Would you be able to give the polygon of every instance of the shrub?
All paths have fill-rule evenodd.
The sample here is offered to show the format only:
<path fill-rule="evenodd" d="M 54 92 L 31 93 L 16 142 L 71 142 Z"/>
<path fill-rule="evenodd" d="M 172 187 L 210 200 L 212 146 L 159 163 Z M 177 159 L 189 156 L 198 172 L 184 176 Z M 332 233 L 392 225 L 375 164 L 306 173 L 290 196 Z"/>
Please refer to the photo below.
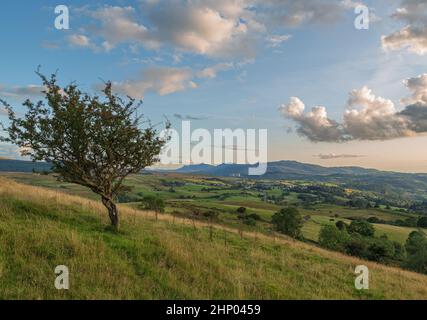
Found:
<path fill-rule="evenodd" d="M 331 250 L 340 251 L 344 251 L 345 246 L 349 239 L 349 234 L 345 231 L 339 230 L 336 226 L 332 225 L 326 225 L 321 228 L 319 236 L 319 244 L 323 247 Z"/>
<path fill-rule="evenodd" d="M 352 234 L 350 241 L 346 244 L 345 248 L 345 252 L 350 255 L 353 256 L 361 257 L 362 258 L 366 257 L 367 253 L 367 244 L 364 238 L 356 234 L 354 234 L 353 236 Z"/>
<path fill-rule="evenodd" d="M 336 222 L 335 226 L 340 230 L 346 230 L 348 226 L 342 221 L 340 220 Z"/>
<path fill-rule="evenodd" d="M 163 213 L 165 210 L 165 205 L 164 201 L 160 197 L 156 196 L 149 195 L 144 197 L 141 202 L 141 207 L 146 210 L 152 210 L 156 212 L 157 213 Z"/>
<path fill-rule="evenodd" d="M 425 234 L 419 231 L 413 231 L 408 237 L 405 246 L 407 254 L 407 260 L 405 264 L 407 268 L 408 268 L 417 272 L 427 273 L 427 240 Z"/>
<path fill-rule="evenodd" d="M 367 249 L 367 255 L 368 259 L 379 262 L 387 262 L 393 259 L 395 254 L 395 248 L 392 242 L 384 238 L 372 238 L 371 240 L 370 238 L 370 243 Z"/>
<path fill-rule="evenodd" d="M 364 220 L 356 220 L 352 221 L 348 229 L 350 233 L 357 233 L 363 236 L 372 237 L 374 236 L 375 230 L 373 226 L 368 222 Z"/>
<path fill-rule="evenodd" d="M 254 219 L 252 220 L 260 221 L 261 219 L 261 218 L 258 214 L 254 213 L 250 213 L 252 214 L 249 214 L 245 217 L 247 218 Z"/>
<path fill-rule="evenodd" d="M 244 207 L 241 207 L 237 208 L 236 212 L 240 214 L 244 214 L 246 212 L 246 208 Z"/>
<path fill-rule="evenodd" d="M 418 219 L 417 226 L 423 228 L 427 228 L 427 217 L 421 217 Z"/>
<path fill-rule="evenodd" d="M 297 208 L 283 208 L 278 212 L 274 214 L 272 218 L 272 222 L 278 231 L 282 233 L 290 236 L 294 238 L 298 238 L 301 234 L 301 230 L 303 223 L 302 218 Z"/>
<path fill-rule="evenodd" d="M 379 223 L 382 221 L 376 217 L 370 217 L 366 220 L 370 223 Z"/>
<path fill-rule="evenodd" d="M 256 224 L 256 220 L 247 216 L 243 221 L 243 223 L 249 226 L 255 226 Z"/>

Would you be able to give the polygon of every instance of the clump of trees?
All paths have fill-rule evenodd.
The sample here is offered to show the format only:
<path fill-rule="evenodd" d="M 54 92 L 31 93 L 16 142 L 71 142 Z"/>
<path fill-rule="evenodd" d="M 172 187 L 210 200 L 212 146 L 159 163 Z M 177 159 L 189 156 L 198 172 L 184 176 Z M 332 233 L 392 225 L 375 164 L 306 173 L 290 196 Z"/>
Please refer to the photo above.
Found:
<path fill-rule="evenodd" d="M 347 230 L 351 233 L 355 233 L 368 237 L 373 237 L 375 232 L 374 226 L 365 220 L 359 219 L 361 220 L 353 220 L 350 224 Z"/>
<path fill-rule="evenodd" d="M 272 216 L 272 223 L 275 227 L 278 232 L 285 234 L 294 238 L 301 238 L 301 229 L 303 225 L 303 221 L 302 217 L 297 208 L 290 207 L 288 208 L 284 208 L 279 211 Z"/>
<path fill-rule="evenodd" d="M 45 99 L 34 103 L 28 99 L 23 103 L 27 111 L 23 117 L 19 117 L 5 100 L 0 100 L 8 112 L 10 124 L 5 130 L 8 136 L 1 140 L 18 145 L 23 156 L 30 156 L 33 161 L 44 161 L 50 164 L 53 171 L 60 180 L 85 186 L 100 196 L 103 204 L 107 209 L 113 229 L 118 230 L 120 222 L 119 211 L 116 204 L 116 197 L 128 189 L 123 183 L 128 175 L 138 173 L 144 168 L 158 161 L 158 156 L 169 137 L 162 137 L 156 129 L 149 124 L 142 129 L 142 117 L 135 114 L 141 103 L 131 98 L 123 99 L 113 93 L 111 81 L 106 83 L 101 96 L 84 93 L 73 83 L 63 87 L 58 84 L 56 74 L 48 78 L 37 71 L 45 88 L 44 93 Z"/>
<path fill-rule="evenodd" d="M 348 243 L 350 239 L 350 235 L 343 229 L 339 229 L 333 225 L 326 225 L 321 228 L 319 235 L 319 243 L 321 246 L 331 250 L 344 252 L 347 243 Z"/>
<path fill-rule="evenodd" d="M 398 242 L 389 240 L 386 235 L 375 237 L 373 228 L 366 220 L 354 220 L 349 226 L 340 220 L 334 225 L 326 225 L 321 228 L 319 236 L 319 245 L 328 249 L 345 253 L 354 256 L 369 260 L 390 264 L 398 265 L 422 273 L 427 273 L 427 239 L 425 234 L 421 231 L 413 231 L 409 236 L 404 247 Z"/>

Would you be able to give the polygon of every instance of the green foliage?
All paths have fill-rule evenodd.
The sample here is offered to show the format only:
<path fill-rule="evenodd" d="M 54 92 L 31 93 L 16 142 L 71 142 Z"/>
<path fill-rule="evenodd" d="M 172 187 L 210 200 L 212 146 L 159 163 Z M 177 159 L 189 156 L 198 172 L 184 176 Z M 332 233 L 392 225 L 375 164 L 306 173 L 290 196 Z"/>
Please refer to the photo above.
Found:
<path fill-rule="evenodd" d="M 375 217 L 371 217 L 367 218 L 367 221 L 370 223 L 381 223 L 382 221 L 378 218 L 374 216 Z"/>
<path fill-rule="evenodd" d="M 390 241 L 384 238 L 376 238 L 374 239 L 369 239 L 369 244 L 367 250 L 367 258 L 370 260 L 380 262 L 387 262 L 393 259 L 393 258 L 395 254 L 395 249 L 394 244 Z"/>
<path fill-rule="evenodd" d="M 209 220 L 214 220 L 218 218 L 219 214 L 218 212 L 213 210 L 211 210 L 203 212 L 203 216 L 206 218 L 211 219 Z"/>
<path fill-rule="evenodd" d="M 240 207 L 236 209 L 236 212 L 240 214 L 244 214 L 246 212 L 246 208 L 244 207 Z"/>
<path fill-rule="evenodd" d="M 427 228 L 427 216 L 422 216 L 424 217 L 421 217 L 418 219 L 417 226 L 423 228 Z"/>
<path fill-rule="evenodd" d="M 362 258 L 366 258 L 367 254 L 367 243 L 363 237 L 357 234 L 352 234 L 350 240 L 346 243 L 345 248 L 345 252 L 350 255 L 353 256 L 361 257 Z"/>
<path fill-rule="evenodd" d="M 419 231 L 413 231 L 409 236 L 406 242 L 405 246 L 407 254 L 406 267 L 412 270 L 423 273 L 427 273 L 427 240 L 425 234 Z"/>
<path fill-rule="evenodd" d="M 117 229 L 119 225 L 119 215 L 115 202 L 116 197 L 127 188 L 121 183 L 128 175 L 138 173 L 144 168 L 156 162 L 166 139 L 159 136 L 157 131 L 152 127 L 140 129 L 141 117 L 134 116 L 140 104 L 129 98 L 126 102 L 112 92 L 112 84 L 108 82 L 103 90 L 103 98 L 96 95 L 92 96 L 79 90 L 75 83 L 62 88 L 58 84 L 55 74 L 48 78 L 37 71 L 45 88 L 45 100 L 34 103 L 28 99 L 23 104 L 27 110 L 23 118 L 18 117 L 12 108 L 7 102 L 0 100 L 8 112 L 10 125 L 6 130 L 9 137 L 1 139 L 19 146 L 23 155 L 28 156 L 34 161 L 44 161 L 50 164 L 53 172 L 62 180 L 84 186 L 101 196 L 103 203 L 108 210 L 112 225 Z"/>
<path fill-rule="evenodd" d="M 149 195 L 150 196 L 145 196 L 141 201 L 141 208 L 147 210 L 152 210 L 156 212 L 163 213 L 165 210 L 165 203 L 163 199 L 157 196 Z"/>
<path fill-rule="evenodd" d="M 335 226 L 340 230 L 347 230 L 347 226 L 348 228 L 347 224 L 340 220 L 336 222 Z"/>
<path fill-rule="evenodd" d="M 372 237 L 374 236 L 375 230 L 373 226 L 368 222 L 364 220 L 359 219 L 357 220 L 353 220 L 347 230 L 351 233 L 357 233 L 363 236 Z"/>
<path fill-rule="evenodd" d="M 319 245 L 328 249 L 343 252 L 349 255 L 355 256 L 373 261 L 384 263 L 401 263 L 405 257 L 403 246 L 396 242 L 390 241 L 386 235 L 377 238 L 367 232 L 363 232 L 362 224 L 356 223 L 358 224 L 353 224 L 353 230 L 349 233 L 346 228 L 340 229 L 334 225 L 325 225 L 321 228 L 319 236 Z M 358 229 L 358 232 L 353 231 Z"/>
<path fill-rule="evenodd" d="M 298 209 L 291 207 L 289 208 L 284 208 L 279 211 L 272 216 L 272 222 L 278 231 L 294 238 L 297 238 L 301 236 L 301 230 L 303 223 L 303 221 Z"/>
<path fill-rule="evenodd" d="M 319 236 L 319 243 L 321 246 L 331 250 L 340 251 L 344 251 L 345 245 L 349 241 L 350 237 L 347 231 L 338 229 L 335 225 L 326 225 L 321 228 Z"/>
<path fill-rule="evenodd" d="M 243 221 L 243 223 L 249 226 L 256 226 L 256 222 L 257 222 L 256 220 L 248 216 L 246 216 Z"/>

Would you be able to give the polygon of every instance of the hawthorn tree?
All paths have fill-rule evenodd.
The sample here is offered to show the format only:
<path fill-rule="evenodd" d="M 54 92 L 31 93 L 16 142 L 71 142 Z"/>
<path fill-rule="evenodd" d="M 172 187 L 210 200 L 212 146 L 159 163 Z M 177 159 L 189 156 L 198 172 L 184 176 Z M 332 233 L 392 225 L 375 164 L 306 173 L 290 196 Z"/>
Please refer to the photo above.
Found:
<path fill-rule="evenodd" d="M 136 115 L 137 109 L 142 103 L 131 98 L 124 99 L 113 93 L 111 81 L 106 83 L 101 96 L 96 95 L 92 96 L 79 90 L 78 86 L 72 83 L 62 88 L 58 85 L 55 73 L 49 78 L 37 71 L 45 88 L 43 92 L 45 99 L 35 103 L 27 99 L 23 104 L 26 108 L 26 113 L 22 118 L 17 116 L 12 107 L 5 100 L 0 100 L 7 110 L 10 123 L 5 129 L 9 135 L 1 139 L 19 146 L 23 156 L 30 156 L 33 161 L 47 161 L 59 180 L 78 184 L 88 188 L 100 196 L 103 204 L 107 209 L 113 229 L 118 230 L 120 221 L 116 200 L 117 195 L 129 189 L 122 183 L 128 175 L 138 173 L 144 168 L 158 161 L 158 155 L 168 139 L 167 134 L 163 137 L 148 121 L 142 129 L 142 117 Z M 169 128 L 168 122 L 165 128 Z"/>

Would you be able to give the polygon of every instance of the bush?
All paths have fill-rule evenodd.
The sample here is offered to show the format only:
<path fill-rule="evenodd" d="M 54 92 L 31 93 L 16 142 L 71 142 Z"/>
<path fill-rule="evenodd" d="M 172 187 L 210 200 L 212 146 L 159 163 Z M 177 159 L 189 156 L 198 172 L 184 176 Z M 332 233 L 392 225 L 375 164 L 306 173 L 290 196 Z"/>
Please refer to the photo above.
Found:
<path fill-rule="evenodd" d="M 418 219 L 417 226 L 423 228 L 427 228 L 427 217 L 421 217 Z"/>
<path fill-rule="evenodd" d="M 375 217 L 370 217 L 366 220 L 370 223 L 380 223 L 381 221 L 379 218 Z"/>
<path fill-rule="evenodd" d="M 346 245 L 345 248 L 345 252 L 350 255 L 359 257 L 363 258 L 367 256 L 367 243 L 364 238 L 356 234 L 354 234 Z"/>
<path fill-rule="evenodd" d="M 219 214 L 218 212 L 212 210 L 208 210 L 210 211 L 203 212 L 203 216 L 208 219 L 212 221 L 212 220 L 216 220 L 218 218 Z"/>
<path fill-rule="evenodd" d="M 139 206 L 146 210 L 154 210 L 152 211 L 163 213 L 165 210 L 165 205 L 164 200 L 157 196 L 148 195 L 150 196 L 145 196 L 141 201 L 141 205 Z"/>
<path fill-rule="evenodd" d="M 245 217 L 251 219 L 258 221 L 262 220 L 261 219 L 261 218 L 258 214 L 254 213 L 250 213 L 252 214 L 249 214 Z"/>
<path fill-rule="evenodd" d="M 394 259 L 398 261 L 403 261 L 405 258 L 405 250 L 404 246 L 399 243 L 395 241 L 391 242 L 393 243 L 395 253 L 394 255 Z"/>
<path fill-rule="evenodd" d="M 364 220 L 356 220 L 352 221 L 348 229 L 349 233 L 355 233 L 359 234 L 363 236 L 372 237 L 374 236 L 375 230 L 373 226 L 368 222 Z"/>
<path fill-rule="evenodd" d="M 244 207 L 240 207 L 235 211 L 240 214 L 244 214 L 246 212 L 246 208 Z"/>
<path fill-rule="evenodd" d="M 303 223 L 302 218 L 297 208 L 283 208 L 272 216 L 272 222 L 278 231 L 282 233 L 290 236 L 294 238 L 298 238 L 301 234 L 301 230 Z"/>
<path fill-rule="evenodd" d="M 332 250 L 339 251 L 343 252 L 346 244 L 350 239 L 349 235 L 346 231 L 340 230 L 334 225 L 326 225 L 321 228 L 319 236 L 319 244 L 323 247 Z"/>
<path fill-rule="evenodd" d="M 407 260 L 405 264 L 407 268 L 408 268 L 417 272 L 427 273 L 427 240 L 425 234 L 419 231 L 413 231 L 409 236 L 406 242 L 405 246 L 407 254 Z"/>
<path fill-rule="evenodd" d="M 376 238 L 374 239 L 370 239 L 370 243 L 367 249 L 367 255 L 368 259 L 379 262 L 388 262 L 394 258 L 395 254 L 395 248 L 392 242 L 384 238 Z"/>
<path fill-rule="evenodd" d="M 336 222 L 335 226 L 340 230 L 347 230 L 347 226 L 348 228 L 347 224 L 340 220 Z"/>
<path fill-rule="evenodd" d="M 243 223 L 249 226 L 255 226 L 256 224 L 256 220 L 247 216 L 243 221 Z"/>

